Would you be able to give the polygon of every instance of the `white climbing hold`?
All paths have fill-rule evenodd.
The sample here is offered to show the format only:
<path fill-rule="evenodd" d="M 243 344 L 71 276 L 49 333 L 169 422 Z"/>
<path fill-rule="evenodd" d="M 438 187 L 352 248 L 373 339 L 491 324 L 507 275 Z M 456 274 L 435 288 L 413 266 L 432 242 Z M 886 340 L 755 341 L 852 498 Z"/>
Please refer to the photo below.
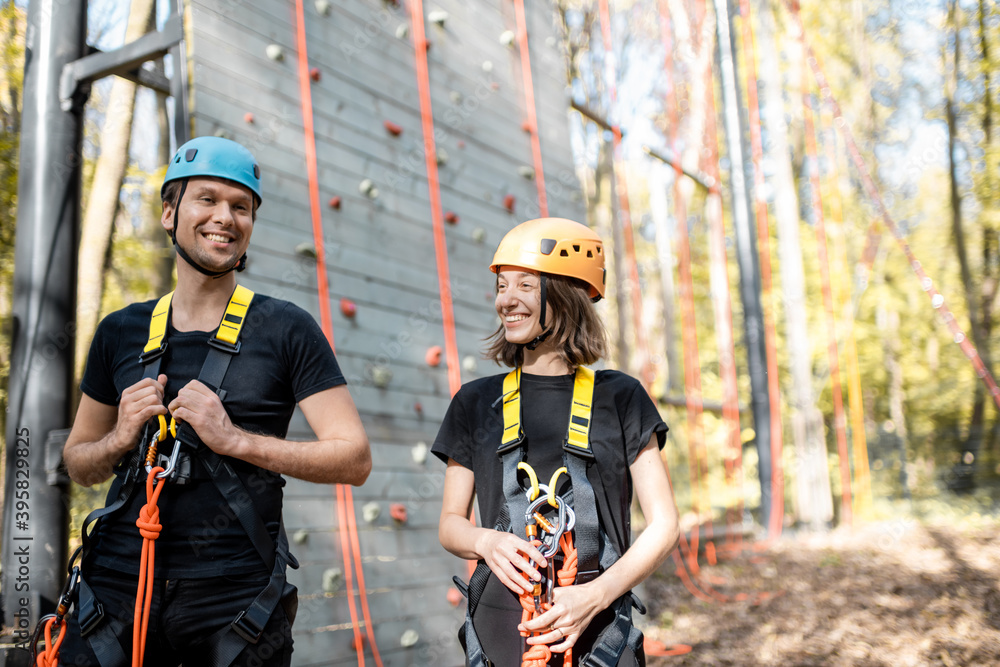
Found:
<path fill-rule="evenodd" d="M 535 169 L 529 166 L 523 165 L 518 168 L 518 174 L 522 177 L 528 180 L 531 180 L 535 178 Z"/>
<path fill-rule="evenodd" d="M 266 55 L 272 60 L 276 62 L 281 62 L 284 58 L 284 49 L 280 45 L 276 44 L 269 44 L 266 48 Z"/>
<path fill-rule="evenodd" d="M 448 153 L 443 149 L 436 149 L 436 160 L 438 165 L 444 165 L 448 163 L 449 157 Z"/>
<path fill-rule="evenodd" d="M 468 355 L 463 358 L 462 362 L 462 366 L 463 370 L 470 373 L 474 372 L 477 368 L 478 363 L 476 357 L 472 355 Z"/>
<path fill-rule="evenodd" d="M 484 243 L 486 236 L 486 232 L 484 228 L 478 227 L 473 230 L 472 235 L 473 240 L 477 243 Z"/>
<path fill-rule="evenodd" d="M 363 518 L 366 523 L 372 523 L 381 515 L 381 508 L 379 504 L 373 501 L 365 504 L 362 509 L 362 514 Z"/>
<path fill-rule="evenodd" d="M 305 529 L 299 529 L 294 533 L 293 538 L 293 542 L 298 545 L 304 544 L 308 539 L 309 532 Z"/>
<path fill-rule="evenodd" d="M 343 577 L 342 569 L 334 567 L 324 571 L 322 577 L 322 588 L 325 593 L 332 594 L 339 588 L 339 583 Z"/>
<path fill-rule="evenodd" d="M 409 30 L 408 25 L 404 23 L 396 27 L 395 34 L 396 38 L 400 39 L 404 39 L 408 36 Z"/>
<path fill-rule="evenodd" d="M 448 12 L 443 10 L 436 10 L 429 12 L 427 17 L 430 22 L 438 25 L 439 26 L 443 27 L 449 16 Z"/>
<path fill-rule="evenodd" d="M 411 455 L 414 462 L 418 464 L 422 464 L 426 461 L 428 453 L 428 447 L 426 443 L 421 441 L 416 444 L 411 450 Z"/>
<path fill-rule="evenodd" d="M 304 242 L 295 247 L 295 253 L 300 256 L 315 259 L 317 258 L 317 252 L 314 244 L 308 242 Z"/>
<path fill-rule="evenodd" d="M 323 16 L 326 16 L 330 14 L 332 9 L 332 3 L 328 0 L 315 0 L 315 7 L 318 13 Z"/>
<path fill-rule="evenodd" d="M 505 30 L 499 37 L 499 42 L 504 46 L 510 47 L 514 43 L 515 39 L 515 33 L 510 30 Z"/>
<path fill-rule="evenodd" d="M 463 97 L 461 93 L 454 90 L 450 92 L 450 98 L 453 104 L 458 104 L 462 101 Z"/>
<path fill-rule="evenodd" d="M 373 384 L 378 388 L 383 389 L 387 387 L 392 378 L 392 371 L 387 366 L 381 365 L 376 365 L 371 368 Z"/>
<path fill-rule="evenodd" d="M 366 196 L 370 199 L 376 199 L 379 195 L 378 190 L 374 183 L 371 179 L 364 179 L 359 185 L 359 189 L 360 193 Z"/>
<path fill-rule="evenodd" d="M 419 640 L 419 635 L 414 629 L 408 629 L 400 636 L 400 644 L 405 648 L 413 647 Z"/>
<path fill-rule="evenodd" d="M 482 63 L 482 70 L 487 73 L 492 72 L 494 67 L 492 61 L 487 60 Z"/>

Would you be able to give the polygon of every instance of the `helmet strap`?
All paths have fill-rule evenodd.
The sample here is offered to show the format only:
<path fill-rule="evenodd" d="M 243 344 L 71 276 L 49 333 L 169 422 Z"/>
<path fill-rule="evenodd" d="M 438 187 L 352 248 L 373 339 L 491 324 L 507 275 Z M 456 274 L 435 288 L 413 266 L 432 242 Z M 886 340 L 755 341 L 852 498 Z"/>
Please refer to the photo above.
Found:
<path fill-rule="evenodd" d="M 540 273 L 540 315 L 539 322 L 543 332 L 524 346 L 528 349 L 534 350 L 551 335 L 552 329 L 546 329 L 546 305 L 547 301 L 546 278 L 545 273 Z"/>
<path fill-rule="evenodd" d="M 203 267 L 193 260 L 190 256 L 179 244 L 176 237 L 177 221 L 179 213 L 179 206 L 187 187 L 189 179 L 185 178 L 182 181 L 178 196 L 173 207 L 172 221 L 173 223 L 170 234 L 172 242 L 176 249 L 177 255 L 199 272 L 205 275 L 216 279 L 226 275 L 233 271 L 241 272 L 246 269 L 247 256 L 246 252 L 231 268 L 220 271 L 212 271 Z"/>

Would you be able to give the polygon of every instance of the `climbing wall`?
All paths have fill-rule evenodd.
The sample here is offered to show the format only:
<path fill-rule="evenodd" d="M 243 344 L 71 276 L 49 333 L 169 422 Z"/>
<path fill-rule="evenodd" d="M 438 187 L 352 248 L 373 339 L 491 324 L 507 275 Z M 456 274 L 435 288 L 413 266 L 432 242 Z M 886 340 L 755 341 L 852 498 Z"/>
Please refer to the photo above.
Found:
<path fill-rule="evenodd" d="M 185 16 L 194 135 L 224 135 L 249 146 L 263 166 L 264 203 L 255 228 L 248 269 L 240 281 L 256 291 L 295 301 L 327 328 L 372 442 L 374 470 L 364 487 L 349 489 L 288 480 L 284 520 L 301 568 L 290 576 L 300 592 L 294 665 L 357 664 L 356 646 L 364 644 L 366 665 L 456 665 L 464 662 L 455 635 L 465 609 L 449 591 L 453 574 L 467 575 L 466 564 L 439 547 L 437 530 L 444 466 L 427 453 L 456 384 L 500 371 L 480 358 L 482 339 L 496 328 L 489 261 L 501 236 L 516 223 L 538 216 L 545 203 L 550 215 L 583 219 L 584 209 L 571 156 L 565 74 L 557 17 L 551 1 L 528 3 L 525 18 L 533 95 L 527 95 L 515 0 L 435 1 L 422 8 L 378 0 L 191 0 Z M 434 115 L 421 114 L 416 17 L 424 16 L 427 91 Z M 442 307 L 440 276 L 449 275 L 453 308 Z M 308 425 L 297 413 L 290 437 L 309 437 Z M 437 159 L 425 160 L 425 133 L 433 135 Z M 543 174 L 546 196 L 542 202 L 537 185 Z M 530 123 L 532 97 L 538 123 Z M 427 177 L 436 165 L 438 182 Z"/>

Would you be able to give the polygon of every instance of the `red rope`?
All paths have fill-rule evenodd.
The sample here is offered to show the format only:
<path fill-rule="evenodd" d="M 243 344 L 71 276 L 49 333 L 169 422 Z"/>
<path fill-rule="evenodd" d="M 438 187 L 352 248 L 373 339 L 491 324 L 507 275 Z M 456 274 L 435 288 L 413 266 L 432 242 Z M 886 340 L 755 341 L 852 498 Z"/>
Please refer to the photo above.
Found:
<path fill-rule="evenodd" d="M 303 4 L 302 0 L 295 0 L 296 26 L 296 42 L 299 56 L 298 68 L 304 131 L 304 144 L 309 185 L 310 206 L 314 241 L 317 257 L 317 286 L 321 327 L 333 349 L 334 340 L 327 275 L 320 203 L 316 143 L 311 95 L 311 81 Z M 358 649 L 358 661 L 360 666 L 364 666 L 364 653 L 357 612 L 352 576 L 352 562 L 358 573 L 359 586 L 357 594 L 361 600 L 366 630 L 376 664 L 381 667 L 381 661 L 373 633 L 373 627 L 368 608 L 360 550 L 357 545 L 356 524 L 353 496 L 347 485 L 337 484 L 336 489 L 337 497 L 338 527 L 345 567 L 345 576 L 355 644 Z M 353 554 L 348 551 L 348 544 L 354 544 Z"/>
<path fill-rule="evenodd" d="M 440 184 L 439 180 L 427 56 L 428 42 L 426 38 L 422 0 L 411 0 L 410 8 L 414 34 L 413 38 L 424 144 L 424 148 L 438 278 L 444 333 L 450 395 L 454 396 L 461 386 L 461 371 L 459 363 L 444 223 L 440 194 Z"/>
<path fill-rule="evenodd" d="M 621 147 L 621 130 L 619 124 L 612 124 L 615 181 L 617 186 L 619 213 L 626 253 L 629 276 L 632 286 L 630 292 L 637 348 L 641 359 L 641 379 L 648 392 L 654 379 L 642 316 L 642 302 L 631 220 L 629 200 Z M 608 0 L 599 0 L 600 21 L 604 47 L 605 69 L 610 99 L 610 105 L 613 109 L 617 103 L 617 89 L 615 69 L 615 59 L 612 40 Z"/>
<path fill-rule="evenodd" d="M 574 545 L 572 535 L 569 531 L 560 536 L 559 545 L 563 555 L 563 564 L 556 572 L 556 581 L 559 586 L 570 586 L 575 584 L 578 568 L 578 552 Z M 530 645 L 523 654 L 521 667 L 545 667 L 552 656 L 553 652 L 547 644 Z M 521 593 L 518 598 L 522 608 L 522 623 L 532 620 L 537 614 L 532 593 Z M 565 650 L 563 657 L 563 667 L 571 667 L 573 663 L 572 654 L 572 648 Z M 551 608 L 551 604 L 543 602 L 541 606 L 543 613 Z M 536 547 L 541 546 L 541 542 L 536 539 L 531 542 Z M 521 632 L 523 637 L 533 636 L 526 632 Z M 561 642 L 564 638 L 555 640 Z M 541 631 L 535 634 L 545 633 Z"/>
<path fill-rule="evenodd" d="M 974 345 L 959 327 L 954 315 L 945 303 L 943 295 L 933 286 L 933 282 L 917 259 L 885 204 L 873 180 L 836 99 L 833 95 L 817 57 L 805 37 L 804 27 L 798 12 L 798 2 L 791 2 L 790 9 L 806 44 L 807 60 L 812 69 L 819 91 L 835 116 L 835 123 L 846 143 L 850 157 L 858 172 L 867 195 L 878 211 L 883 222 L 893 235 L 929 297 L 934 308 L 940 312 L 955 340 L 974 368 L 978 377 L 983 381 L 996 405 L 1000 408 L 1000 388 L 980 357 Z"/>
<path fill-rule="evenodd" d="M 818 158 L 811 95 L 808 84 L 806 67 L 802 67 L 802 98 L 806 152 L 809 162 L 808 172 L 811 192 L 811 201 L 818 247 L 822 294 L 827 322 L 828 350 L 834 407 L 835 426 L 841 477 L 841 517 L 847 525 L 853 524 L 851 477 L 847 446 L 846 427 L 841 381 L 837 335 L 837 324 L 834 312 L 827 242 L 818 165 Z"/>
<path fill-rule="evenodd" d="M 765 179 L 761 165 L 762 147 L 754 41 L 749 0 L 740 0 L 740 8 L 743 37 L 742 41 L 747 80 L 749 127 L 754 179 L 754 189 L 763 299 L 763 311 L 770 418 L 772 477 L 772 499 L 769 526 L 769 540 L 775 540 L 782 531 L 784 501 L 782 424 L 779 381 L 778 374 L 770 250 L 770 236 L 767 203 L 764 195 Z"/>
<path fill-rule="evenodd" d="M 514 0 L 516 17 L 523 83 L 525 94 L 528 130 L 530 134 L 536 185 L 538 194 L 538 204 L 541 217 L 549 216 L 539 135 L 530 59 L 530 54 L 524 7 L 524 0 Z"/>

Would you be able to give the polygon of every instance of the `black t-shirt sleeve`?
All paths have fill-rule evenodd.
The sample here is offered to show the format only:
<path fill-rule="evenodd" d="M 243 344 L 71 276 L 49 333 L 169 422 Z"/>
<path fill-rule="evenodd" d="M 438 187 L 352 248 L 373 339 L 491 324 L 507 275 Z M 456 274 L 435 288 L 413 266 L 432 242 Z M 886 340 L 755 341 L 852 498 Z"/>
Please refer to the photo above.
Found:
<path fill-rule="evenodd" d="M 662 419 L 656 406 L 643 386 L 637 381 L 633 380 L 634 385 L 630 398 L 625 406 L 623 419 L 628 465 L 632 465 L 640 452 L 648 445 L 654 433 L 657 437 L 658 448 L 662 449 L 665 443 L 668 427 Z"/>
<path fill-rule="evenodd" d="M 118 341 L 122 322 L 122 315 L 120 311 L 107 316 L 99 323 L 90 347 L 84 373 L 81 382 L 81 391 L 91 398 L 105 405 L 117 406 L 120 398 L 116 388 L 114 373 L 114 341 Z"/>
<path fill-rule="evenodd" d="M 337 386 L 347 384 L 328 340 L 315 320 L 308 312 L 293 304 L 287 303 L 278 317 L 274 318 L 280 322 L 286 333 L 281 337 L 286 346 L 286 366 L 292 379 L 292 390 L 296 403 L 318 392 Z"/>
<path fill-rule="evenodd" d="M 473 470 L 472 427 L 464 404 L 465 392 L 463 388 L 453 397 L 432 447 L 432 452 L 445 463 L 451 458 L 467 469 Z"/>

